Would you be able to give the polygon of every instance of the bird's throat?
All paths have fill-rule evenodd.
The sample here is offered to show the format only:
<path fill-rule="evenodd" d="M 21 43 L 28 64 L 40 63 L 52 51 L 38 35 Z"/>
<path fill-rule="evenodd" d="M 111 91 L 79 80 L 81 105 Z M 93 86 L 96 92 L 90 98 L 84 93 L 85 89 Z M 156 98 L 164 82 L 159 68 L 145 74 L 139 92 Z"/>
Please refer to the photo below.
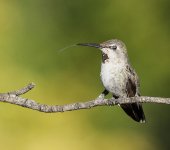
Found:
<path fill-rule="evenodd" d="M 108 55 L 102 52 L 102 63 L 104 63 L 109 59 Z"/>

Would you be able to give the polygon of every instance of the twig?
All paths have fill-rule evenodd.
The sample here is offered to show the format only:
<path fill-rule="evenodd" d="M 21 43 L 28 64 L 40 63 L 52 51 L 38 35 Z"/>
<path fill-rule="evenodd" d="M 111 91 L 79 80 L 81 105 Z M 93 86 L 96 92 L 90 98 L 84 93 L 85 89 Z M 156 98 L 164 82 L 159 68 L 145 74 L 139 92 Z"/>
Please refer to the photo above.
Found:
<path fill-rule="evenodd" d="M 37 103 L 36 101 L 20 97 L 20 95 L 22 95 L 26 93 L 35 87 L 35 85 L 34 83 L 30 83 L 30 84 L 23 88 L 22 89 L 11 92 L 5 93 L 1 93 L 0 96 L 0 101 L 12 104 L 17 105 L 24 107 L 42 112 L 49 113 L 61 112 L 77 110 L 84 109 L 89 109 L 93 107 L 100 106 L 112 106 L 120 104 L 131 103 L 139 102 L 142 103 L 151 103 L 166 104 L 170 104 L 170 98 L 153 97 L 143 96 L 137 97 L 125 98 L 113 99 L 115 98 L 109 99 L 103 99 L 105 100 L 97 99 L 86 102 L 81 102 L 69 104 L 61 105 L 60 106 L 56 105 L 49 105 Z"/>

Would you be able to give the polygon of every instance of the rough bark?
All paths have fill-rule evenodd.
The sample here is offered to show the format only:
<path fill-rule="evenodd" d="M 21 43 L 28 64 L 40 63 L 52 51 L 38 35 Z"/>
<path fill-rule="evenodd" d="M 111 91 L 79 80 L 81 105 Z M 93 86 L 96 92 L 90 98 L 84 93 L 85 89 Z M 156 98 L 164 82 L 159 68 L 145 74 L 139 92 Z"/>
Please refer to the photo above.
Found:
<path fill-rule="evenodd" d="M 27 108 L 34 110 L 41 111 L 39 112 L 52 113 L 61 112 L 77 110 L 84 109 L 89 109 L 93 107 L 102 106 L 112 106 L 120 104 L 135 103 L 135 102 L 146 103 L 151 103 L 166 104 L 170 104 L 170 98 L 154 97 L 143 96 L 137 97 L 125 98 L 113 99 L 115 98 L 109 99 L 100 100 L 102 99 L 96 99 L 85 102 L 79 102 L 70 104 L 60 105 L 53 105 L 41 104 L 33 100 L 25 98 L 20 97 L 20 95 L 22 95 L 26 93 L 35 87 L 35 83 L 31 83 L 25 87 L 18 90 L 6 93 L 0 93 L 0 102 L 3 102 L 21 106 Z"/>

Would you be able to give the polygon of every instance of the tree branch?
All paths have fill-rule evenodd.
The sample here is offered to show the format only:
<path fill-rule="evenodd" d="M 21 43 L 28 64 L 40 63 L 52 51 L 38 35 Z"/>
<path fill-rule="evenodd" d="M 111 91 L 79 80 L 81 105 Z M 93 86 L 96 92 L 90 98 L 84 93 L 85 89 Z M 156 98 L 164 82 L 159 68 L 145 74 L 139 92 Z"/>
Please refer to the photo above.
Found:
<path fill-rule="evenodd" d="M 166 104 L 170 104 L 170 98 L 153 97 L 143 96 L 137 97 L 125 98 L 113 99 L 115 98 L 109 99 L 103 99 L 105 100 L 97 99 L 86 102 L 81 102 L 69 104 L 61 105 L 49 105 L 37 103 L 36 101 L 20 97 L 20 95 L 22 95 L 26 93 L 35 87 L 35 83 L 31 83 L 25 87 L 18 90 L 6 93 L 0 93 L 0 101 L 12 104 L 17 105 L 24 107 L 42 112 L 49 113 L 61 112 L 77 110 L 84 109 L 89 109 L 93 107 L 102 106 L 112 106 L 120 104 L 133 103 L 137 102 L 144 103 L 151 103 Z"/>

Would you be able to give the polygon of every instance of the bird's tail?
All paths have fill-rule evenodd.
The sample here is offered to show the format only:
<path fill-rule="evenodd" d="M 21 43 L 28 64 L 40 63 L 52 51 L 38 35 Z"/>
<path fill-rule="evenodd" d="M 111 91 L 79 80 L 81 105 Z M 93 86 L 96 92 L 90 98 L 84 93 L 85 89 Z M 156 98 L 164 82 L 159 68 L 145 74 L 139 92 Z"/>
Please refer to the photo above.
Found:
<path fill-rule="evenodd" d="M 142 106 L 140 103 L 134 103 L 130 104 L 124 104 L 120 105 L 124 111 L 125 111 L 128 116 L 129 116 L 134 120 L 141 123 L 145 123 L 146 122 L 145 117 Z"/>

